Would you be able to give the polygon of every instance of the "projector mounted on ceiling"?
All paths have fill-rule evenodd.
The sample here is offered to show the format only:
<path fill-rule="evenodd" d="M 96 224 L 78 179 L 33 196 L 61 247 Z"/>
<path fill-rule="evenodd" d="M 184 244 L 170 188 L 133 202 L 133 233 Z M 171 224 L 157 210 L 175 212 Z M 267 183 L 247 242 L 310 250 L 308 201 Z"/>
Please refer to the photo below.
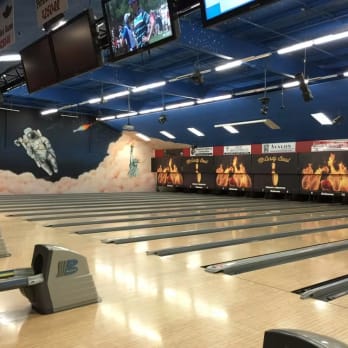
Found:
<path fill-rule="evenodd" d="M 125 124 L 122 129 L 125 130 L 129 131 L 133 131 L 135 129 L 134 125 L 129 124 Z"/>

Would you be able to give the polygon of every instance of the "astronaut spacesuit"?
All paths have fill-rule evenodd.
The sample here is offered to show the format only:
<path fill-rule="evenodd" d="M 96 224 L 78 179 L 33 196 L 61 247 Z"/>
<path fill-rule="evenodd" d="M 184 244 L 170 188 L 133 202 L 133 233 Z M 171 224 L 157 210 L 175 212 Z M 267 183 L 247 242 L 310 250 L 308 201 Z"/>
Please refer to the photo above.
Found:
<path fill-rule="evenodd" d="M 43 169 L 50 176 L 58 172 L 58 170 L 55 153 L 48 139 L 41 134 L 40 130 L 33 130 L 29 127 L 24 130 L 24 134 L 20 137 L 14 140 L 14 144 L 17 146 L 23 146 L 27 153 L 27 155 L 33 159 L 38 167 Z"/>

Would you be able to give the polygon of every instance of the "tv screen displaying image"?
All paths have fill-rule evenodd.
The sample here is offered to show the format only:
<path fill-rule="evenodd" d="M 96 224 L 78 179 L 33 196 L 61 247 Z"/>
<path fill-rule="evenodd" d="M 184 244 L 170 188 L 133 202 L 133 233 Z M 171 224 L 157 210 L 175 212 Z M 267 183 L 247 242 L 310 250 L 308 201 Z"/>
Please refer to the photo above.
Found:
<path fill-rule="evenodd" d="M 149 1 L 143 0 L 103 0 L 103 11 L 108 33 L 110 49 L 110 60 L 115 61 L 165 43 L 176 38 L 173 22 L 173 12 L 169 1 L 165 0 L 153 0 Z"/>
<path fill-rule="evenodd" d="M 217 23 L 228 18 L 245 13 L 270 3 L 279 0 L 201 0 L 201 9 L 203 24 L 206 26 Z"/>

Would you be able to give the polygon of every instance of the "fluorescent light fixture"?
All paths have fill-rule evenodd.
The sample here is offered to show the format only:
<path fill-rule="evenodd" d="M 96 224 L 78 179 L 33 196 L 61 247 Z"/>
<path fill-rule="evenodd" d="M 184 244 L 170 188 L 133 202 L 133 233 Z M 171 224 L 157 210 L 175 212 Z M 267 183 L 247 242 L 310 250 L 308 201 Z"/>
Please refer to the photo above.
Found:
<path fill-rule="evenodd" d="M 79 118 L 79 116 L 77 115 L 64 114 L 60 114 L 61 117 L 74 118 Z"/>
<path fill-rule="evenodd" d="M 58 109 L 56 108 L 51 108 L 53 109 L 49 109 L 41 111 L 41 115 L 46 115 L 53 114 L 58 112 Z"/>
<path fill-rule="evenodd" d="M 193 101 L 187 101 L 189 102 L 185 102 L 174 104 L 167 105 L 166 104 L 165 109 L 168 110 L 179 108 L 190 106 L 194 105 L 196 103 Z"/>
<path fill-rule="evenodd" d="M 0 55 L 0 62 L 8 62 L 19 61 L 21 60 L 21 56 L 18 54 L 8 54 L 4 55 Z"/>
<path fill-rule="evenodd" d="M 277 50 L 277 53 L 281 55 L 282 54 L 284 54 L 299 50 L 313 46 L 313 41 L 311 40 L 309 41 L 307 41 L 290 46 Z"/>
<path fill-rule="evenodd" d="M 277 50 L 278 55 L 279 54 L 283 54 L 310 47 L 314 45 L 319 45 L 330 42 L 346 38 L 348 37 L 348 31 L 346 31 L 339 33 L 335 34 L 331 34 L 327 35 L 311 40 L 300 43 L 290 46 Z"/>
<path fill-rule="evenodd" d="M 133 88 L 132 91 L 133 92 L 135 93 L 143 91 L 160 87 L 165 85 L 166 83 L 166 81 L 161 81 L 157 82 L 141 86 Z"/>
<path fill-rule="evenodd" d="M 116 118 L 116 116 L 105 116 L 103 117 L 97 118 L 98 121 L 103 121 L 112 120 Z"/>
<path fill-rule="evenodd" d="M 253 124 L 257 124 L 262 123 L 272 129 L 280 129 L 279 125 L 277 124 L 273 121 L 269 119 L 259 119 L 255 120 L 252 120 L 236 122 L 231 123 L 219 124 L 214 125 L 215 128 L 230 126 L 248 125 Z"/>
<path fill-rule="evenodd" d="M 146 114 L 150 113 L 163 111 L 163 107 L 156 107 L 158 108 L 146 109 L 139 111 L 139 114 Z"/>
<path fill-rule="evenodd" d="M 20 112 L 20 110 L 18 109 L 8 108 L 4 107 L 0 107 L 0 110 L 10 111 L 15 112 Z"/>
<path fill-rule="evenodd" d="M 175 139 L 176 137 L 170 133 L 166 131 L 160 131 L 161 134 L 170 139 Z"/>
<path fill-rule="evenodd" d="M 235 134 L 239 133 L 239 131 L 234 127 L 230 125 L 226 125 L 222 127 L 224 128 L 224 129 L 230 133 Z"/>
<path fill-rule="evenodd" d="M 299 84 L 301 83 L 297 80 L 293 80 L 295 81 L 291 81 L 283 84 L 282 87 L 285 88 L 289 88 L 297 86 L 301 85 Z M 310 79 L 306 79 L 304 80 L 307 85 L 309 81 L 309 80 Z"/>
<path fill-rule="evenodd" d="M 53 31 L 57 29 L 67 23 L 67 21 L 65 20 L 61 20 L 50 29 Z"/>
<path fill-rule="evenodd" d="M 204 136 L 206 135 L 195 128 L 190 127 L 192 128 L 187 128 L 188 132 L 189 131 L 197 136 Z"/>
<path fill-rule="evenodd" d="M 89 104 L 93 104 L 100 103 L 102 99 L 99 97 L 95 98 L 92 98 L 87 101 Z"/>
<path fill-rule="evenodd" d="M 346 38 L 348 37 L 348 31 L 344 31 L 346 32 L 343 32 L 335 34 L 331 34 L 324 36 L 318 38 L 313 40 L 313 43 L 316 45 L 324 44 L 325 43 L 334 41 Z"/>
<path fill-rule="evenodd" d="M 243 62 L 242 60 L 234 60 L 236 61 L 229 62 L 219 66 L 215 67 L 215 71 L 221 71 L 233 68 L 240 66 Z"/>
<path fill-rule="evenodd" d="M 311 114 L 311 116 L 318 122 L 322 125 L 332 125 L 333 123 L 331 119 L 328 116 L 321 112 L 318 113 Z"/>
<path fill-rule="evenodd" d="M 125 113 L 118 114 L 117 113 L 116 118 L 123 118 L 137 115 L 138 113 L 134 111 Z"/>
<path fill-rule="evenodd" d="M 147 136 L 141 133 L 136 133 L 136 136 L 145 141 L 150 141 L 151 139 Z"/>
<path fill-rule="evenodd" d="M 209 103 L 210 102 L 219 101 L 228 99 L 232 98 L 232 94 L 225 94 L 227 95 L 216 96 L 218 97 L 213 97 L 202 99 L 197 100 L 197 104 Z"/>
<path fill-rule="evenodd" d="M 120 97 L 127 95 L 130 93 L 127 89 L 126 91 L 119 92 L 107 95 L 103 97 L 103 100 L 106 101 Z"/>
<path fill-rule="evenodd" d="M 299 86 L 299 84 L 300 84 L 298 80 L 294 81 L 293 81 L 285 83 L 281 86 L 284 88 L 289 88 L 297 86 Z"/>
<path fill-rule="evenodd" d="M 348 71 L 346 72 L 345 73 L 344 71 L 343 76 L 348 77 Z"/>

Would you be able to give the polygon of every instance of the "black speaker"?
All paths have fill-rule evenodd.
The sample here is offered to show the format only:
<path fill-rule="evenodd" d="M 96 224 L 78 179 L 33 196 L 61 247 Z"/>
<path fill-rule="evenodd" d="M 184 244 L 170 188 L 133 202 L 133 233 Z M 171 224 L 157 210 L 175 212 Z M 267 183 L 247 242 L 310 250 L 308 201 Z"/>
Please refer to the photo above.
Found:
<path fill-rule="evenodd" d="M 157 159 L 155 158 L 151 158 L 151 172 L 157 172 Z"/>

